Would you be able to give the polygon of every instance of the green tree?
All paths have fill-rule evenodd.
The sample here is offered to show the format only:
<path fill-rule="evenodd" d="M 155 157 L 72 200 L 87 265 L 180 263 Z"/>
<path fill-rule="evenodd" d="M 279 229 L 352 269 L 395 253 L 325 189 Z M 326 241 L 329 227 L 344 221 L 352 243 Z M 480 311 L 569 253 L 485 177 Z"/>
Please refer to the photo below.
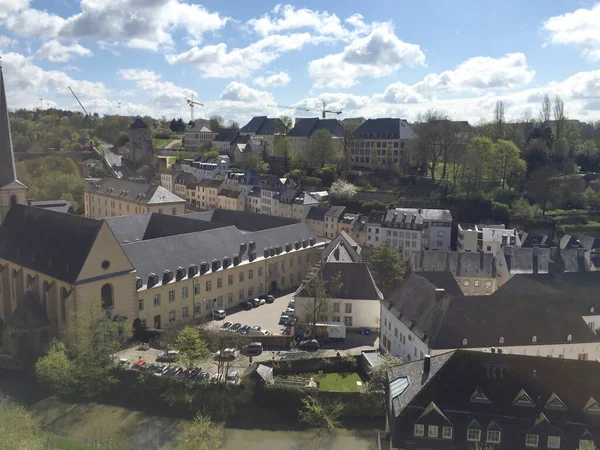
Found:
<path fill-rule="evenodd" d="M 201 360 L 207 357 L 209 353 L 205 342 L 200 338 L 200 334 L 198 328 L 190 326 L 186 326 L 179 331 L 175 344 L 175 348 L 180 352 L 180 354 L 184 359 L 188 368 L 193 367 Z"/>
<path fill-rule="evenodd" d="M 307 322 L 311 327 L 313 334 L 316 328 L 316 324 L 325 317 L 328 317 L 332 308 L 330 298 L 335 298 L 336 293 L 341 289 L 342 285 L 339 273 L 327 280 L 323 278 L 322 270 L 318 270 L 306 286 L 306 290 L 310 299 L 304 306 L 303 312 Z"/>
<path fill-rule="evenodd" d="M 384 295 L 390 294 L 397 284 L 404 279 L 406 271 L 406 265 L 396 248 L 390 243 L 386 241 L 381 245 L 374 249 L 368 260 L 368 265 L 377 286 Z"/>
<path fill-rule="evenodd" d="M 579 148 L 578 153 L 587 157 L 592 158 L 597 157 L 598 153 L 598 149 L 594 140 L 587 140 L 583 142 L 583 143 Z"/>
<path fill-rule="evenodd" d="M 510 214 L 513 221 L 523 224 L 531 223 L 541 217 L 542 213 L 541 209 L 538 204 L 531 205 L 525 198 L 521 197 L 521 198 L 516 199 L 513 203 Z"/>
<path fill-rule="evenodd" d="M 283 115 L 278 118 L 281 120 L 281 124 L 277 125 L 281 128 L 276 131 L 281 134 L 286 134 L 292 129 L 293 125 L 292 119 L 289 116 Z"/>
<path fill-rule="evenodd" d="M 223 428 L 212 422 L 210 416 L 204 414 L 200 414 L 195 417 L 193 421 L 186 426 L 182 434 L 180 435 L 177 450 L 220 450 L 224 437 Z"/>
<path fill-rule="evenodd" d="M 302 398 L 302 408 L 298 410 L 299 420 L 304 423 L 314 427 L 333 429 L 339 427 L 340 423 L 339 419 L 345 409 L 345 405 L 339 400 L 334 400 L 328 401 L 319 399 L 315 396 L 309 395 Z"/>
<path fill-rule="evenodd" d="M 209 122 L 209 126 L 210 130 L 215 131 L 222 127 L 224 123 L 224 119 L 221 117 L 217 115 L 213 115 L 212 117 L 211 115 Z"/>
<path fill-rule="evenodd" d="M 13 400 L 9 398 L 5 398 L 0 401 L 0 450 L 7 450 L 19 449 L 28 450 L 40 450 L 48 448 L 46 445 L 46 441 L 38 423 L 32 416 L 26 408 Z"/>
<path fill-rule="evenodd" d="M 554 168 L 547 164 L 537 167 L 530 175 L 528 183 L 528 192 L 531 199 L 540 205 L 542 212 L 542 217 L 545 217 L 545 213 L 552 202 L 555 201 L 559 194 L 557 190 L 558 186 L 557 182 L 553 178 L 556 174 Z"/>
<path fill-rule="evenodd" d="M 328 164 L 336 163 L 338 159 L 336 149 L 333 143 L 331 134 L 328 130 L 321 129 L 314 133 L 311 138 L 308 158 L 309 160 L 309 164 L 314 167 L 321 168 Z"/>
<path fill-rule="evenodd" d="M 63 342 L 53 341 L 50 345 L 49 349 L 46 355 L 38 360 L 35 367 L 36 374 L 38 378 L 48 385 L 55 391 L 63 395 L 70 393 L 74 387 L 73 378 L 73 373 L 75 369 L 73 361 L 68 356 Z"/>
<path fill-rule="evenodd" d="M 283 158 L 283 169 L 284 173 L 289 172 L 295 160 L 294 154 L 288 141 L 286 137 L 282 135 L 276 135 L 274 141 L 274 154 L 279 157 Z"/>
<path fill-rule="evenodd" d="M 244 171 L 247 170 L 252 169 L 256 170 L 258 174 L 264 174 L 268 173 L 268 163 L 264 161 L 255 153 L 251 151 L 245 151 L 241 156 L 236 159 L 236 163 L 239 168 Z"/>
<path fill-rule="evenodd" d="M 520 156 L 520 150 L 513 142 L 504 140 L 498 140 L 494 146 L 490 157 L 492 164 L 492 172 L 493 176 L 499 177 L 502 184 L 502 189 L 505 189 L 506 182 L 510 179 L 516 180 L 524 175 L 526 170 L 526 163 Z"/>
<path fill-rule="evenodd" d="M 385 391 L 388 381 L 388 376 L 387 374 L 388 370 L 394 367 L 402 365 L 402 359 L 388 355 L 381 355 L 380 360 L 382 361 L 373 370 L 369 376 L 369 380 L 366 384 L 364 394 L 374 403 L 372 404 L 381 405 L 385 400 Z"/>
<path fill-rule="evenodd" d="M 493 171 L 494 144 L 491 139 L 479 136 L 471 139 L 468 144 L 464 163 L 463 176 L 463 182 L 468 194 L 475 192 L 477 193 L 481 191 L 483 187 L 483 181 L 486 176 L 491 176 Z"/>
<path fill-rule="evenodd" d="M 590 187 L 588 187 L 585 191 L 585 197 L 587 206 L 596 209 L 596 210 L 600 208 L 600 191 L 598 191 Z"/>

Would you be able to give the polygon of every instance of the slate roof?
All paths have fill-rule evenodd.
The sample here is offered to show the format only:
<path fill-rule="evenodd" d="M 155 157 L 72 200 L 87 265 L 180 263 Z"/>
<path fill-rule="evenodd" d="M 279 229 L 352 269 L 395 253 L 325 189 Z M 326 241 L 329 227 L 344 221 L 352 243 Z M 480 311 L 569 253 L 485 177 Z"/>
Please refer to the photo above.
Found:
<path fill-rule="evenodd" d="M 86 188 L 86 192 L 112 197 L 116 199 L 125 200 L 142 204 L 156 204 L 185 202 L 185 200 L 177 196 L 161 186 L 113 178 L 104 178 L 91 184 Z"/>
<path fill-rule="evenodd" d="M 360 262 L 360 253 L 362 250 L 360 246 L 343 230 L 340 234 L 330 241 L 321 253 L 321 260 L 324 261 L 334 260 L 341 261 L 340 256 L 336 256 L 336 248 L 339 255 L 340 249 L 343 249 L 345 258 L 346 256 L 345 262 Z"/>
<path fill-rule="evenodd" d="M 24 185 L 17 181 L 16 168 L 14 158 L 10 125 L 4 80 L 2 69 L 0 66 L 0 189 L 14 183 L 18 183 L 17 187 L 23 187 Z"/>
<path fill-rule="evenodd" d="M 579 241 L 582 247 L 589 251 L 593 250 L 597 250 L 600 249 L 600 237 L 583 235 L 579 237 Z"/>
<path fill-rule="evenodd" d="M 210 264 L 213 259 L 221 260 L 225 257 L 232 257 L 236 254 L 240 254 L 240 244 L 255 241 L 257 261 L 264 257 L 263 252 L 266 247 L 282 246 L 285 253 L 285 244 L 316 237 L 303 223 L 296 224 L 253 232 L 243 232 L 234 226 L 228 226 L 215 229 L 147 240 L 122 245 L 123 249 L 137 271 L 137 275 L 146 283 L 150 273 L 162 274 L 164 270 L 171 270 L 174 274 L 179 266 L 188 268 L 190 264 L 200 265 L 203 261 Z M 242 263 L 248 261 L 248 249 L 240 255 Z"/>
<path fill-rule="evenodd" d="M 192 174 L 193 173 L 181 171 L 176 175 L 174 183 L 177 184 L 182 184 L 187 186 L 188 185 L 192 183 L 196 183 L 197 181 L 196 177 Z"/>
<path fill-rule="evenodd" d="M 243 211 L 238 211 L 222 209 L 216 209 L 211 211 L 200 212 L 179 216 L 180 217 L 207 221 L 219 224 L 223 226 L 234 226 L 244 231 L 258 231 L 272 229 L 290 225 L 299 224 L 299 220 L 272 216 Z"/>
<path fill-rule="evenodd" d="M 555 246 L 555 245 L 551 238 L 547 235 L 535 235 L 527 232 L 523 232 L 520 237 L 521 243 L 521 248 L 545 247 L 550 248 Z"/>
<path fill-rule="evenodd" d="M 381 223 L 384 219 L 387 213 L 386 211 L 371 211 L 368 216 L 368 220 L 367 223 L 374 224 Z"/>
<path fill-rule="evenodd" d="M 312 207 L 311 207 L 308 213 L 306 218 L 307 220 L 311 220 L 324 221 L 327 210 L 326 208 L 316 207 L 318 206 L 314 206 Z"/>
<path fill-rule="evenodd" d="M 450 210 L 435 209 L 409 208 L 396 208 L 388 211 L 388 216 L 390 212 L 397 211 L 401 214 L 411 214 L 420 215 L 424 221 L 452 221 L 452 216 Z"/>
<path fill-rule="evenodd" d="M 416 135 L 405 120 L 396 118 L 379 118 L 375 119 L 369 119 L 362 123 L 356 130 L 356 135 L 361 139 L 416 139 Z"/>
<path fill-rule="evenodd" d="M 325 215 L 330 217 L 334 217 L 338 219 L 341 217 L 344 212 L 346 207 L 344 206 L 335 206 L 335 205 L 330 207 L 327 211 Z"/>
<path fill-rule="evenodd" d="M 231 143 L 236 140 L 237 137 L 239 133 L 239 131 L 234 129 L 228 128 L 221 128 L 213 141 L 218 141 Z"/>
<path fill-rule="evenodd" d="M 242 195 L 240 191 L 236 191 L 236 190 L 224 188 L 225 189 L 221 189 L 218 194 L 219 196 L 223 196 L 229 198 L 235 199 L 239 198 L 240 195 Z"/>
<path fill-rule="evenodd" d="M 207 222 L 199 220 L 195 220 L 184 216 L 176 216 L 152 213 L 146 227 L 142 240 L 147 240 L 170 236 L 190 233 L 208 230 L 224 227 L 225 225 L 218 223 Z"/>
<path fill-rule="evenodd" d="M 130 129 L 148 129 L 148 127 L 146 123 L 140 118 L 138 118 L 140 117 L 136 118 L 132 124 L 131 123 Z"/>
<path fill-rule="evenodd" d="M 565 263 L 564 270 L 566 272 L 587 271 L 587 263 L 585 260 L 585 249 L 534 248 L 503 247 L 498 254 L 498 266 L 506 268 L 511 275 L 522 273 L 548 273 L 549 269 L 550 261 L 560 255 L 560 259 Z"/>
<path fill-rule="evenodd" d="M 492 278 L 497 277 L 497 262 L 496 258 L 492 253 L 476 252 L 436 251 L 421 250 L 421 251 L 412 252 L 410 259 L 411 269 L 416 272 L 431 271 L 448 271 L 456 277 L 469 277 Z"/>
<path fill-rule="evenodd" d="M 29 205 L 50 210 L 57 212 L 74 214 L 74 211 L 71 202 L 66 201 L 62 200 L 50 200 L 46 201 L 31 201 Z"/>
<path fill-rule="evenodd" d="M 99 220 L 87 218 L 82 216 L 60 213 L 45 209 L 19 204 L 11 207 L 7 216 L 0 227 L 0 257 L 7 260 L 69 283 L 75 282 L 95 241 L 103 222 Z"/>
<path fill-rule="evenodd" d="M 330 132 L 333 137 L 343 137 L 344 131 L 342 126 L 339 120 L 335 119 L 305 118 L 300 119 L 302 120 L 296 120 L 295 126 L 288 132 L 287 136 L 298 137 L 309 137 L 317 131 L 322 129 Z"/>
<path fill-rule="evenodd" d="M 129 215 L 123 216 L 107 217 L 102 219 L 108 224 L 119 243 L 122 243 L 126 241 L 132 242 L 136 240 L 143 240 L 149 222 L 154 213 L 146 213 L 148 214 Z M 170 216 L 174 218 L 179 216 Z"/>
<path fill-rule="evenodd" d="M 8 326 L 14 329 L 21 330 L 30 330 L 50 326 L 50 322 L 47 316 L 47 311 L 36 296 L 28 288 L 18 303 L 13 313 L 11 314 Z"/>
<path fill-rule="evenodd" d="M 335 287 L 334 292 L 329 292 L 329 296 L 333 298 L 360 300 L 374 300 L 379 301 L 383 299 L 383 295 L 379 290 L 376 285 L 366 263 L 362 262 L 353 263 L 327 262 L 322 267 L 322 277 L 329 289 L 333 289 L 331 281 L 334 280 L 341 285 Z M 297 295 L 306 297 L 310 295 L 308 287 L 312 281 L 307 282 L 309 283 L 301 286 Z"/>
<path fill-rule="evenodd" d="M 284 128 L 283 122 L 278 118 L 268 118 L 265 116 L 258 116 L 252 118 L 245 126 L 240 129 L 240 133 L 252 133 L 258 135 L 272 135 L 279 134 L 280 130 Z"/>
<path fill-rule="evenodd" d="M 503 292 L 501 287 L 493 296 L 465 296 L 450 292 L 436 295 L 434 280 L 419 273 L 413 273 L 386 298 L 391 312 L 395 315 L 432 349 L 449 349 L 465 347 L 474 348 L 498 346 L 500 337 L 504 337 L 504 346 L 527 345 L 532 344 L 532 337 L 536 335 L 537 345 L 567 343 L 567 336 L 571 335 L 573 343 L 582 342 L 597 342 L 598 338 L 577 313 L 561 300 L 560 296 L 550 296 L 543 291 L 515 295 L 511 292 Z M 467 339 L 467 344 L 463 346 L 463 339 Z"/>
<path fill-rule="evenodd" d="M 529 432 L 540 435 L 540 448 L 546 448 L 546 434 L 561 436 L 561 449 L 579 448 L 579 440 L 588 430 L 597 440 L 600 436 L 600 416 L 583 412 L 591 397 L 597 399 L 600 394 L 600 383 L 597 376 L 600 366 L 598 362 L 518 355 L 485 353 L 458 350 L 430 358 L 431 368 L 428 374 L 423 374 L 424 360 L 414 361 L 388 370 L 388 381 L 386 405 L 389 416 L 396 419 L 390 421 L 392 446 L 396 448 L 405 448 L 405 442 L 422 440 L 413 436 L 413 423 L 440 424 L 446 419 L 453 428 L 453 445 L 457 448 L 471 448 L 471 443 L 466 442 L 466 429 L 470 427 L 482 428 L 482 439 L 485 439 L 485 430 L 492 426 L 502 431 L 501 444 L 495 448 L 511 449 L 525 448 L 525 435 Z M 522 389 L 533 402 L 527 406 L 515 405 L 513 401 Z M 549 400 L 557 397 L 566 406 L 566 410 L 552 409 L 545 406 Z M 440 446 L 433 440 L 424 438 L 420 447 L 435 448 L 448 448 Z M 490 402 L 474 402 L 470 399 L 476 391 L 485 395 Z M 392 397 L 391 392 L 399 385 L 407 385 L 398 396 Z M 430 415 L 420 418 L 427 409 L 432 409 L 432 402 L 443 417 L 434 411 Z"/>
<path fill-rule="evenodd" d="M 201 187 L 217 189 L 223 182 L 223 180 L 217 179 L 218 180 L 212 179 L 202 179 L 195 184 L 200 187 Z"/>
<path fill-rule="evenodd" d="M 268 366 L 263 365 L 258 363 L 253 363 L 247 368 L 242 376 L 242 379 L 250 378 L 254 381 L 260 381 L 268 384 L 274 382 L 273 372 L 273 368 Z"/>

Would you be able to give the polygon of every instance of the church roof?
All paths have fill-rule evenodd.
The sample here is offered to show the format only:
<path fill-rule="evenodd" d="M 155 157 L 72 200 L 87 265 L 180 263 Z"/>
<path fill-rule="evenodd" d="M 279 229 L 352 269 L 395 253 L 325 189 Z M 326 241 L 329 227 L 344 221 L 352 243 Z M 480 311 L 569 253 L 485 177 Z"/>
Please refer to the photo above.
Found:
<path fill-rule="evenodd" d="M 14 159 L 12 142 L 6 96 L 4 81 L 2 69 L 0 67 L 0 188 L 21 188 L 25 186 L 17 181 L 16 168 Z"/>

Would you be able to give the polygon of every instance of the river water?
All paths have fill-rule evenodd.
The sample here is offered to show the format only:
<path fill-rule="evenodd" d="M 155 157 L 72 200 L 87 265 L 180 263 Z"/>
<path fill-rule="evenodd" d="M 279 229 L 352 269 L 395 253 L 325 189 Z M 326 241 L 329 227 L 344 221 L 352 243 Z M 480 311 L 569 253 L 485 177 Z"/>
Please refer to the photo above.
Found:
<path fill-rule="evenodd" d="M 332 431 L 316 430 L 292 431 L 281 431 L 226 429 L 223 450 L 303 450 L 377 450 L 377 431 L 359 430 L 337 429 Z"/>

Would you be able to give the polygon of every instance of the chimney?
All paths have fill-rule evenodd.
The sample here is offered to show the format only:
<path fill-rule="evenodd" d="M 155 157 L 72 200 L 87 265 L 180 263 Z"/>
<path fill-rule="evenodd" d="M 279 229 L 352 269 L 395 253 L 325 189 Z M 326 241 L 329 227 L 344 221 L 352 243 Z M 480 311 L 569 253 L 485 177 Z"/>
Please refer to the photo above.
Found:
<path fill-rule="evenodd" d="M 423 367 L 423 375 L 428 375 L 430 371 L 431 365 L 431 358 L 429 354 L 428 354 L 424 356 Z"/>
<path fill-rule="evenodd" d="M 147 288 L 149 289 L 153 287 L 157 282 L 157 276 L 155 273 L 151 273 L 148 278 Z"/>
<path fill-rule="evenodd" d="M 239 254 L 242 255 L 246 251 L 247 245 L 246 243 L 241 243 L 240 246 Z"/>
<path fill-rule="evenodd" d="M 164 285 L 168 284 L 169 282 L 173 280 L 173 275 L 172 271 L 167 269 L 168 270 L 164 270 L 163 274 L 163 278 L 162 283 Z"/>
<path fill-rule="evenodd" d="M 264 249 L 264 258 L 268 258 L 270 253 L 270 252 L 268 247 Z"/>
<path fill-rule="evenodd" d="M 200 275 L 204 275 L 209 269 L 209 265 L 208 263 L 203 261 L 200 266 Z"/>
<path fill-rule="evenodd" d="M 235 256 L 234 254 L 233 261 L 233 265 L 235 266 L 239 265 L 240 261 L 240 256 L 236 254 Z"/>
<path fill-rule="evenodd" d="M 443 288 L 436 288 L 435 291 L 435 299 L 436 303 L 438 302 L 444 297 L 445 293 L 445 289 Z"/>
<path fill-rule="evenodd" d="M 192 278 L 194 276 L 198 273 L 198 268 L 196 265 L 192 264 L 190 264 L 188 270 L 188 278 Z"/>
<path fill-rule="evenodd" d="M 186 273 L 186 270 L 182 267 L 181 266 L 177 268 L 176 275 L 176 281 L 180 281 L 181 280 L 185 277 Z"/>

